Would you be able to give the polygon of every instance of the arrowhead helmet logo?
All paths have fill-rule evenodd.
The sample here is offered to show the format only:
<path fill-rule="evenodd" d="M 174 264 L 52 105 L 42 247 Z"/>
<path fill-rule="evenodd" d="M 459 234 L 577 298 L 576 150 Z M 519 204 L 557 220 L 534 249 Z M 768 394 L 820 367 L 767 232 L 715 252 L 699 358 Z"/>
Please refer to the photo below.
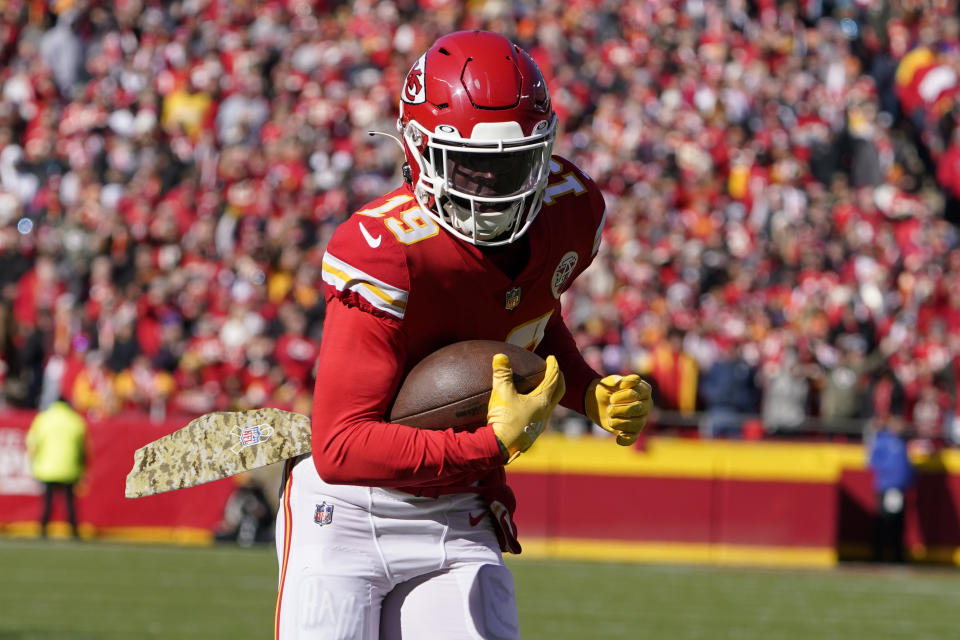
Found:
<path fill-rule="evenodd" d="M 404 102 L 411 104 L 421 104 L 425 102 L 425 87 L 423 81 L 426 54 L 423 54 L 412 67 L 407 76 L 402 93 L 402 98 Z"/>

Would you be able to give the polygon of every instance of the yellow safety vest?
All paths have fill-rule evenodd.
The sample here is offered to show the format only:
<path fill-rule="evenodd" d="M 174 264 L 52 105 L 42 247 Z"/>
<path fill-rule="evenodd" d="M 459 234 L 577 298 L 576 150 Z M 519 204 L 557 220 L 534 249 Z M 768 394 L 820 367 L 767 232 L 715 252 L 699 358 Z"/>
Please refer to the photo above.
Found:
<path fill-rule="evenodd" d="M 36 415 L 27 434 L 26 443 L 34 477 L 41 482 L 77 483 L 83 472 L 85 459 L 85 446 L 86 423 L 83 417 L 64 402 L 58 401 Z"/>

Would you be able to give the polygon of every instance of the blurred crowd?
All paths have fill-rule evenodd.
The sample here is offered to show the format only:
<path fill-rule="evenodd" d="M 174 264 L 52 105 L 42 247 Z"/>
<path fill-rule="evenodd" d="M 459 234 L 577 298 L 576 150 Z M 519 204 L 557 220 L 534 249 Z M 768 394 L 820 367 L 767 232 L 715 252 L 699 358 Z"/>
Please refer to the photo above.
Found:
<path fill-rule="evenodd" d="M 156 416 L 271 405 L 309 412 L 313 365 L 324 314 L 318 266 L 332 230 L 354 209 L 400 183 L 400 149 L 367 131 L 393 131 L 400 85 L 413 60 L 441 34 L 466 27 L 503 32 L 530 52 L 546 75 L 563 129 L 554 152 L 575 159 L 603 188 L 609 208 L 601 254 L 565 299 L 568 322 L 592 364 L 607 373 L 638 369 L 652 381 L 662 415 L 689 416 L 706 435 L 794 433 L 812 424 L 842 430 L 863 420 L 902 416 L 920 435 L 939 442 L 960 442 L 956 419 L 960 363 L 960 170 L 957 86 L 960 69 L 960 15 L 951 0 L 647 0 L 542 0 L 538 2 L 399 0 L 373 2 L 8 0 L 0 4 L 0 375 L 4 403 L 40 407 L 60 395 L 94 416 L 135 409 Z"/>

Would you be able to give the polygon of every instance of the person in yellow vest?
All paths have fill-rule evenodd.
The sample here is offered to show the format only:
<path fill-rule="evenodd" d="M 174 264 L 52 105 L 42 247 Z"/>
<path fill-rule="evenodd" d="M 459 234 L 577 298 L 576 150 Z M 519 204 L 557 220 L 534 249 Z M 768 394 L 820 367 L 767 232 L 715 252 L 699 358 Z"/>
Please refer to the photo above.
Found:
<path fill-rule="evenodd" d="M 43 506 L 41 517 L 41 536 L 46 537 L 54 493 L 60 489 L 65 495 L 67 515 L 74 538 L 79 538 L 74 496 L 74 487 L 83 474 L 86 458 L 86 420 L 65 401 L 58 400 L 36 415 L 28 431 L 26 443 L 33 476 L 45 486 Z"/>

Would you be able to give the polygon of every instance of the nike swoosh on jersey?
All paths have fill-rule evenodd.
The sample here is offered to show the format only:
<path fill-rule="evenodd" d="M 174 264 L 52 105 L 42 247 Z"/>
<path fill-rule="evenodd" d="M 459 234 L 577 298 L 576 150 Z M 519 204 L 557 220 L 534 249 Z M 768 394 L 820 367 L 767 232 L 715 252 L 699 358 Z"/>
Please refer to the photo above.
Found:
<path fill-rule="evenodd" d="M 372 248 L 377 248 L 381 243 L 382 239 L 382 235 L 379 235 L 375 238 L 367 231 L 363 224 L 358 222 L 358 226 L 368 245 Z"/>
<path fill-rule="evenodd" d="M 482 512 L 476 516 L 472 514 L 468 514 L 469 521 L 471 527 L 474 527 L 481 522 L 486 515 L 486 512 Z"/>

